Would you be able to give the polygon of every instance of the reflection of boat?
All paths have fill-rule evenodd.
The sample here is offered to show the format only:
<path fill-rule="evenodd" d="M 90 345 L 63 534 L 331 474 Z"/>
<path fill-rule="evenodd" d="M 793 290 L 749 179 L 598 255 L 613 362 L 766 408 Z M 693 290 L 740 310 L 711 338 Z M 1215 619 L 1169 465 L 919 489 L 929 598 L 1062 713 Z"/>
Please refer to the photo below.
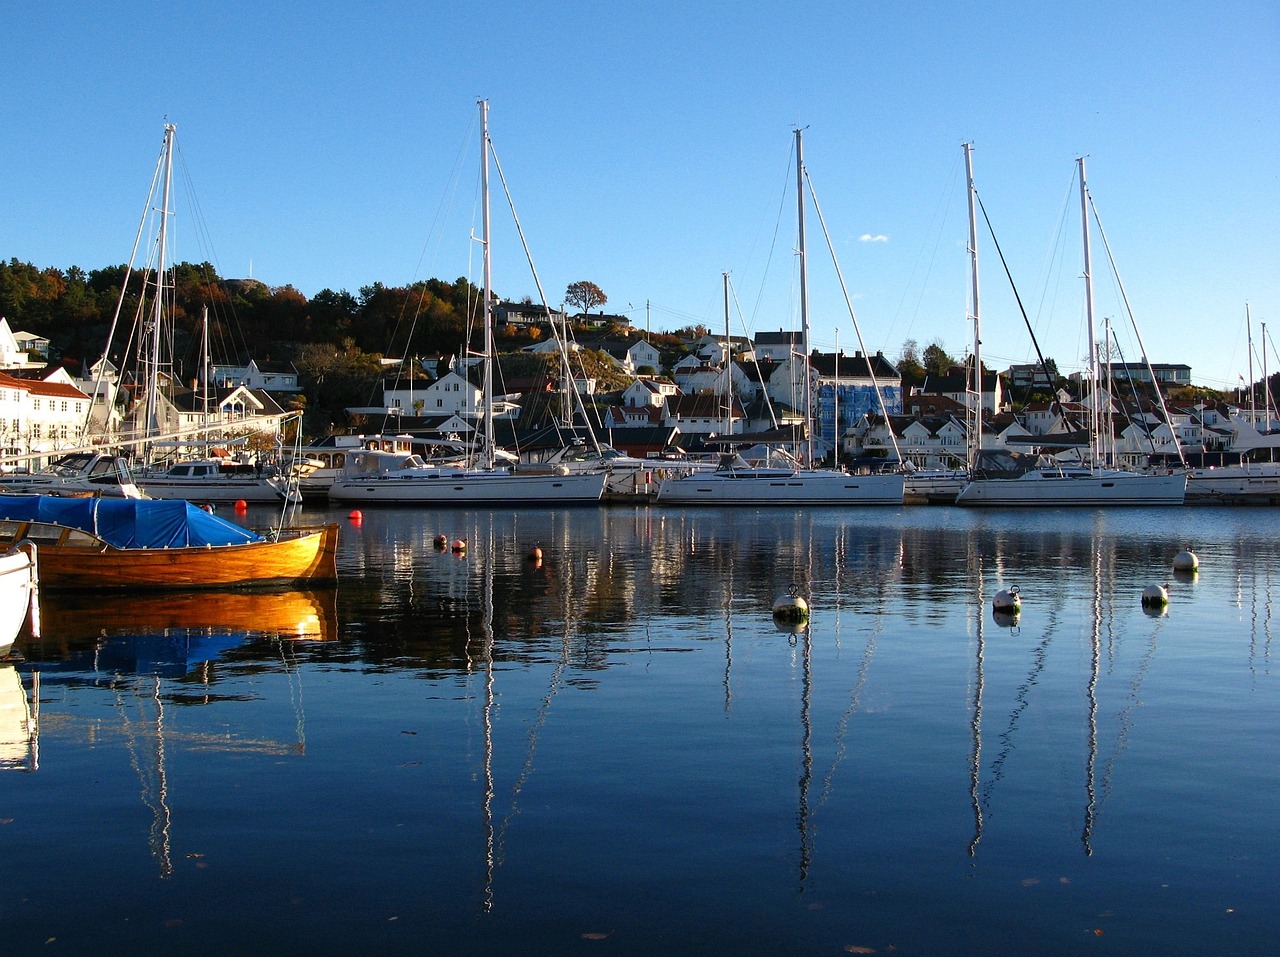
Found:
<path fill-rule="evenodd" d="M 21 677 L 11 664 L 0 664 L 0 769 L 36 770 L 36 728 Z"/>
<path fill-rule="evenodd" d="M 73 496 L 87 495 L 132 498 L 142 498 L 126 460 L 118 456 L 94 452 L 78 452 L 65 455 L 39 471 L 27 473 L 18 472 L 0 476 L 0 492 L 18 494 L 49 494 Z"/>
<path fill-rule="evenodd" d="M 0 656 L 8 654 L 32 606 L 32 596 L 37 584 L 37 571 L 34 546 L 25 545 L 11 548 L 5 553 L 0 553 Z"/>
<path fill-rule="evenodd" d="M 53 589 L 190 589 L 241 586 L 281 586 L 304 582 L 317 586 L 336 582 L 337 525 L 281 530 L 268 538 L 207 513 L 185 501 L 168 501 L 61 498 L 46 496 L 0 496 L 0 547 L 28 539 L 37 544 L 43 585 Z"/>
<path fill-rule="evenodd" d="M 336 636 L 336 590 L 326 589 L 314 591 L 226 592 L 212 600 L 207 591 L 167 592 L 157 595 L 101 595 L 59 594 L 55 600 L 40 603 L 41 630 L 49 641 L 66 642 L 78 639 L 179 629 L 259 634 L 311 640 L 329 640 Z"/>

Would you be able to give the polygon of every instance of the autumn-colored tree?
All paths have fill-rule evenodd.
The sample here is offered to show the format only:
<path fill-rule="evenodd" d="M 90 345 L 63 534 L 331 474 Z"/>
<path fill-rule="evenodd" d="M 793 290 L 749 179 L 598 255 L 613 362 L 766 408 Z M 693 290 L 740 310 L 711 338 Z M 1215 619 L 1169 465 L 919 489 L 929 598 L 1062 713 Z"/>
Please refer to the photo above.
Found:
<path fill-rule="evenodd" d="M 589 281 L 579 281 L 571 284 L 566 288 L 565 299 L 566 304 L 578 307 L 585 314 L 595 307 L 602 306 L 607 303 L 607 296 L 599 286 Z"/>

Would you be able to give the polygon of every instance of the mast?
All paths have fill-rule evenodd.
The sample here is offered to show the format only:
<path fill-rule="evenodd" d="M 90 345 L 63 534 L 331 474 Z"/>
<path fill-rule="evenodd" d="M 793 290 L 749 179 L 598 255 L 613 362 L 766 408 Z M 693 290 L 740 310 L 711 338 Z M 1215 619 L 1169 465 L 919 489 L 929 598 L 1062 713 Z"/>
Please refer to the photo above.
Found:
<path fill-rule="evenodd" d="M 804 186 L 805 170 L 803 158 L 802 129 L 795 129 L 797 184 L 797 201 L 799 284 L 803 365 L 803 406 L 806 440 L 805 465 L 811 467 L 814 459 L 814 446 L 812 404 L 812 374 L 810 360 L 809 326 L 807 283 L 806 240 Z"/>
<path fill-rule="evenodd" d="M 1096 463 L 1099 458 L 1099 408 L 1097 352 L 1091 270 L 1091 252 L 1085 162 L 1084 156 L 1077 159 L 1079 169 L 1081 209 L 1082 213 L 1083 273 L 1084 281 L 1088 347 L 1087 370 L 1091 396 L 1089 419 L 1089 445 L 1091 462 Z"/>
<path fill-rule="evenodd" d="M 1271 396 L 1267 365 L 1267 345 L 1266 324 L 1264 320 L 1260 323 L 1261 333 L 1262 381 L 1264 392 L 1264 427 L 1268 432 L 1271 428 Z"/>
<path fill-rule="evenodd" d="M 159 369 L 167 277 L 167 226 L 169 217 L 172 175 L 172 147 L 176 127 L 172 123 L 164 126 L 162 189 L 162 202 L 159 222 L 156 269 L 156 289 L 152 311 L 149 348 L 149 370 L 146 379 L 145 433 L 148 437 L 160 434 L 158 390 L 159 384 Z M 144 448 L 144 458 L 150 458 L 150 443 Z"/>
<path fill-rule="evenodd" d="M 1092 399 L 1090 405 L 1090 452 L 1093 465 L 1099 461 L 1099 407 L 1097 345 L 1095 337 L 1094 305 L 1091 272 L 1091 251 L 1085 161 L 1083 156 L 1076 159 L 1079 170 L 1083 244 L 1083 270 L 1089 354 L 1087 368 Z"/>
<path fill-rule="evenodd" d="M 493 386 L 492 375 L 493 352 L 489 185 L 489 158 L 490 144 L 487 120 L 488 103 L 482 99 L 478 101 L 480 112 L 482 143 L 481 158 L 483 285 L 483 390 L 482 407 L 483 460 L 485 468 L 492 469 L 495 463 L 494 440 L 494 429 L 492 415 Z"/>
<path fill-rule="evenodd" d="M 971 273 L 971 313 L 969 317 L 973 324 L 974 388 L 976 395 L 976 404 L 972 426 L 969 431 L 968 466 L 973 469 L 981 448 L 983 412 L 982 406 L 983 398 L 982 373 L 977 219 L 976 218 L 976 188 L 973 174 L 971 142 L 963 145 L 968 185 L 969 249 Z"/>
<path fill-rule="evenodd" d="M 732 400 L 733 392 L 731 382 L 730 320 L 729 274 L 726 270 L 723 274 L 723 287 L 725 330 L 724 390 L 725 394 L 725 437 L 731 435 L 733 430 L 732 407 Z M 729 451 L 727 445 L 724 451 Z"/>
<path fill-rule="evenodd" d="M 1250 306 L 1246 302 L 1246 325 L 1249 380 L 1250 410 L 1250 424 L 1257 429 L 1256 402 L 1256 390 L 1253 375 L 1253 352 L 1251 332 L 1251 319 Z"/>

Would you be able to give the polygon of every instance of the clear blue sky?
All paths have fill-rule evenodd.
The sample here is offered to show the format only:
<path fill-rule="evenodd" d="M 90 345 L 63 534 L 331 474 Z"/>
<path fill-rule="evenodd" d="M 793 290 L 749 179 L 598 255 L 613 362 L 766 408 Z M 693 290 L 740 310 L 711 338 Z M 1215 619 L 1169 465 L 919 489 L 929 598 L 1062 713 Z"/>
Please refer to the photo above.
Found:
<path fill-rule="evenodd" d="M 640 327 L 723 326 L 722 273 L 728 270 L 741 308 L 733 333 L 796 327 L 792 129 L 805 127 L 805 157 L 868 348 L 896 355 L 908 337 L 962 354 L 969 345 L 961 143 L 974 142 L 977 186 L 1046 352 L 1069 372 L 1085 352 L 1078 199 L 1071 191 L 1076 156 L 1088 155 L 1089 185 L 1152 362 L 1187 362 L 1197 383 L 1230 388 L 1246 370 L 1245 302 L 1279 339 L 1280 265 L 1280 8 L 1271 0 L 1040 3 L 832 2 L 427 2 L 46 2 L 9 5 L 0 89 L 0 256 L 46 265 L 95 267 L 127 261 L 167 119 L 177 125 L 179 149 L 201 219 L 178 193 L 178 258 L 213 261 L 223 275 L 294 285 L 305 294 L 431 277 L 479 279 L 473 229 L 476 98 L 491 101 L 491 132 L 547 295 L 557 305 L 571 281 L 592 280 Z M 988 234 L 980 236 L 985 359 L 996 366 L 1029 360 L 1031 348 Z M 808 238 L 813 344 L 858 348 L 813 211 Z M 495 191 L 494 287 L 505 298 L 537 294 Z M 1094 241 L 1098 316 L 1124 317 L 1100 242 Z M 1139 358 L 1126 331 L 1125 358 Z"/>

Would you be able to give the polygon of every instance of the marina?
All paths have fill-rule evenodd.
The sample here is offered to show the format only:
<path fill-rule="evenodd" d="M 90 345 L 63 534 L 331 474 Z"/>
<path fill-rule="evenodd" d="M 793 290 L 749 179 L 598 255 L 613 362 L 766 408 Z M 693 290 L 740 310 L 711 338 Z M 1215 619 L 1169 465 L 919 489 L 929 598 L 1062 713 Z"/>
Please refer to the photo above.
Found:
<path fill-rule="evenodd" d="M 19 634 L 11 669 L 23 696 L 6 728 L 0 861 L 12 885 L 0 908 L 10 952 L 179 953 L 346 952 L 721 954 L 1266 953 L 1276 937 L 1279 772 L 1273 755 L 1280 710 L 1273 659 L 1280 519 L 1272 509 L 610 508 L 590 509 L 369 509 L 355 521 L 343 508 L 303 508 L 300 522 L 340 525 L 337 591 L 245 596 L 235 601 L 78 601 L 43 593 L 40 635 Z M 790 592 L 808 601 L 807 623 L 775 621 L 773 603 Z M 1021 612 L 997 615 L 992 600 L 1016 587 Z M 1153 583 L 1167 588 L 1168 606 L 1144 607 L 1140 596 Z M 1198 574 L 1172 570 L 1182 550 L 1199 556 Z M 235 521 L 261 525 L 270 512 L 252 508 Z"/>

